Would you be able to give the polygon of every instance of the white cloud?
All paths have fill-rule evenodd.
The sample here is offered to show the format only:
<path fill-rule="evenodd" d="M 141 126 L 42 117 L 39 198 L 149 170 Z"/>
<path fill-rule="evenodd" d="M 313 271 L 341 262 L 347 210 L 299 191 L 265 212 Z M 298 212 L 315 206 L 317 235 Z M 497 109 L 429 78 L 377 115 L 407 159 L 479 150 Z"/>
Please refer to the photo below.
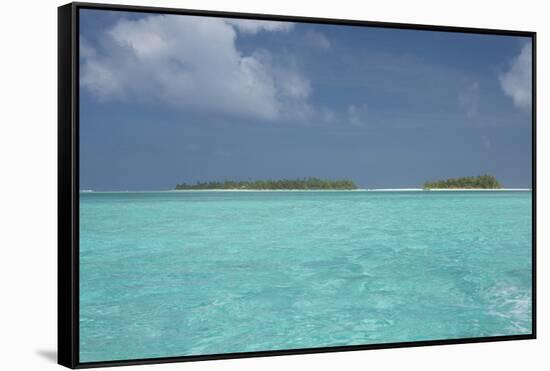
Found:
<path fill-rule="evenodd" d="M 531 43 L 527 43 L 522 49 L 519 55 L 514 58 L 510 63 L 508 71 L 499 77 L 500 83 L 504 93 L 512 98 L 516 106 L 523 109 L 530 109 L 532 102 L 532 48 Z"/>
<path fill-rule="evenodd" d="M 335 122 L 337 118 L 337 116 L 334 111 L 324 107 L 324 108 L 321 109 L 320 114 L 320 115 L 322 122 L 331 124 Z"/>
<path fill-rule="evenodd" d="M 472 82 L 465 87 L 458 95 L 458 100 L 460 105 L 465 111 L 467 117 L 472 118 L 476 116 L 479 110 L 480 93 L 479 82 Z"/>
<path fill-rule="evenodd" d="M 305 41 L 310 45 L 317 48 L 322 49 L 328 49 L 332 46 L 329 40 L 323 33 L 316 31 L 312 30 L 308 30 L 305 35 Z"/>
<path fill-rule="evenodd" d="M 359 106 L 352 104 L 348 106 L 347 114 L 348 112 L 348 120 L 351 125 L 356 126 L 363 126 L 364 124 L 364 118 L 367 108 L 365 105 Z"/>
<path fill-rule="evenodd" d="M 87 40 L 87 39 L 82 36 L 80 36 L 79 45 L 80 43 L 80 56 L 84 58 L 96 57 L 95 56 L 95 49 L 91 46 Z"/>
<path fill-rule="evenodd" d="M 262 31 L 267 31 L 274 32 L 278 31 L 287 32 L 293 28 L 294 24 L 290 22 L 284 22 L 270 21 L 258 20 L 236 19 L 225 19 L 225 22 L 234 26 L 235 26 L 238 31 L 244 34 L 255 34 Z"/>
<path fill-rule="evenodd" d="M 271 32 L 286 32 L 292 28 L 292 23 L 233 20 L 225 20 L 220 18 L 186 17 L 171 15 L 155 15 L 136 20 L 120 20 L 111 28 L 105 31 L 95 49 L 86 42 L 81 44 L 81 85 L 101 101 L 125 101 L 155 103 L 210 113 L 226 114 L 257 119 L 272 120 L 291 115 L 306 116 L 312 109 L 308 102 L 312 89 L 310 83 L 293 64 L 273 63 L 273 57 L 266 51 L 258 51 L 246 56 L 236 48 L 237 31 L 252 34 L 262 31 Z"/>
<path fill-rule="evenodd" d="M 311 86 L 309 81 L 305 79 L 299 74 L 294 71 L 284 71 L 289 74 L 283 79 L 281 79 L 281 92 L 290 99 L 294 99 L 299 100 L 307 99 L 310 94 L 312 90 Z"/>

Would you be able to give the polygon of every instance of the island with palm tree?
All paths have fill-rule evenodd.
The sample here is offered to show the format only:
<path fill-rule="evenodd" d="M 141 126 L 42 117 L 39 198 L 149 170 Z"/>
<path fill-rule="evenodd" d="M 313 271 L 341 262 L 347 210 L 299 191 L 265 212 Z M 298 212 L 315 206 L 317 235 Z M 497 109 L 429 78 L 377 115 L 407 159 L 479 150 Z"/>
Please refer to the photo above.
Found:
<path fill-rule="evenodd" d="M 359 188 L 353 181 L 345 179 L 336 180 L 322 179 L 313 177 L 307 178 L 286 179 L 276 180 L 259 180 L 237 181 L 227 180 L 221 181 L 199 182 L 192 184 L 182 183 L 176 185 L 175 190 L 353 190 Z"/>
<path fill-rule="evenodd" d="M 495 177 L 491 175 L 485 174 L 477 177 L 471 176 L 456 178 L 451 178 L 429 182 L 424 183 L 423 188 L 426 189 L 491 189 L 501 189 L 502 187 L 499 181 Z"/>

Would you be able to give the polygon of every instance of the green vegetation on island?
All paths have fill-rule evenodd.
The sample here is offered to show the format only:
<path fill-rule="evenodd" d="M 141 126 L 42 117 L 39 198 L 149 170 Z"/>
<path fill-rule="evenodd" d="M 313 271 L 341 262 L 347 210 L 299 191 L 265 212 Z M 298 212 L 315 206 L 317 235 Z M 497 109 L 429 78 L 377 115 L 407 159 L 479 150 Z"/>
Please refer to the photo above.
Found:
<path fill-rule="evenodd" d="M 482 176 L 473 177 L 473 176 L 457 178 L 451 178 L 444 180 L 440 180 L 432 182 L 426 182 L 424 185 L 424 189 L 497 189 L 502 188 L 498 180 L 494 176 L 490 175 L 480 175 Z"/>
<path fill-rule="evenodd" d="M 310 178 L 296 179 L 266 180 L 242 181 L 236 181 L 226 180 L 222 182 L 198 182 L 195 184 L 188 184 L 184 183 L 176 185 L 175 190 L 211 190 L 215 189 L 238 190 L 347 190 L 358 189 L 353 181 L 349 180 L 331 180 L 309 177 Z"/>

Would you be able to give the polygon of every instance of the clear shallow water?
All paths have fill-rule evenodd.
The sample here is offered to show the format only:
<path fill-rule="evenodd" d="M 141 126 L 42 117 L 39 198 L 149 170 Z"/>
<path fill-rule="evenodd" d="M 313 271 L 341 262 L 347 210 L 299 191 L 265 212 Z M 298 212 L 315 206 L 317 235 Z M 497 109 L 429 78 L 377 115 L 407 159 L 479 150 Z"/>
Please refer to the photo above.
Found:
<path fill-rule="evenodd" d="M 531 192 L 305 192 L 170 192 L 148 193 L 84 193 L 80 196 L 80 362 L 377 343 L 521 334 L 531 334 Z"/>

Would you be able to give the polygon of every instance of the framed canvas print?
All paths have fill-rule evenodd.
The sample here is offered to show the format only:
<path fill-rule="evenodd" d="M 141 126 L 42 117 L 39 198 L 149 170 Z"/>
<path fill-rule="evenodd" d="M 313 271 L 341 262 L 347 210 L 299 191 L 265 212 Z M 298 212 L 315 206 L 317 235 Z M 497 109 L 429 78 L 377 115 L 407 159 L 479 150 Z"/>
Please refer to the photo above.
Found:
<path fill-rule="evenodd" d="M 534 339 L 536 334 L 535 165 L 535 32 L 527 32 L 110 5 L 74 3 L 59 7 L 59 191 L 58 314 L 59 364 L 73 368 L 507 340 Z"/>

